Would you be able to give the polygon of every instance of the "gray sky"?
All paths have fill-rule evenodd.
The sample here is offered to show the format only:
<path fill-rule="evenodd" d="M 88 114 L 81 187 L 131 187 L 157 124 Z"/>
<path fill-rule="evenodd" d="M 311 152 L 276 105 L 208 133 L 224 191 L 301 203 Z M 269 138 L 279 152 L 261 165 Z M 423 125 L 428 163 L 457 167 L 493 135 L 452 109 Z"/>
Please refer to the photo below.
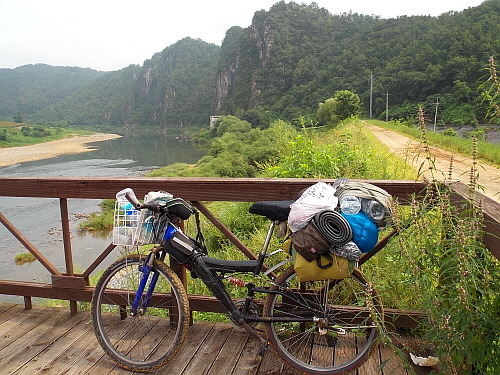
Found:
<path fill-rule="evenodd" d="M 220 45 L 228 28 L 232 26 L 250 26 L 254 12 L 261 9 L 267 10 L 279 0 L 173 0 L 150 0 L 146 1 L 114 0 L 0 0 L 0 68 L 14 68 L 21 65 L 41 63 L 57 66 L 71 66 L 88 67 L 99 70 L 117 70 L 132 64 L 141 64 L 157 52 L 185 37 L 199 38 L 207 42 Z M 481 4 L 484 0 L 353 0 L 344 1 L 317 0 L 317 4 L 335 14 L 350 12 L 392 18 L 403 15 L 429 15 L 436 16 L 449 11 L 458 11 Z M 297 0 L 294 2 L 310 4 L 310 0 Z"/>

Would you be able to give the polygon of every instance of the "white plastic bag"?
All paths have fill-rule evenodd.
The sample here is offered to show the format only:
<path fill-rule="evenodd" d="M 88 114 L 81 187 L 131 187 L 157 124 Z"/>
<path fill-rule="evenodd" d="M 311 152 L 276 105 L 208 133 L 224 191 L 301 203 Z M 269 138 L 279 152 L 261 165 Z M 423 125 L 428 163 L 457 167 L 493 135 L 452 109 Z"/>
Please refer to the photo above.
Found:
<path fill-rule="evenodd" d="M 335 195 L 336 189 L 330 185 L 323 182 L 318 182 L 310 187 L 292 204 L 288 220 L 288 224 L 291 231 L 295 232 L 305 227 L 308 223 L 317 213 L 328 210 L 332 211 L 337 207 L 338 199 Z"/>

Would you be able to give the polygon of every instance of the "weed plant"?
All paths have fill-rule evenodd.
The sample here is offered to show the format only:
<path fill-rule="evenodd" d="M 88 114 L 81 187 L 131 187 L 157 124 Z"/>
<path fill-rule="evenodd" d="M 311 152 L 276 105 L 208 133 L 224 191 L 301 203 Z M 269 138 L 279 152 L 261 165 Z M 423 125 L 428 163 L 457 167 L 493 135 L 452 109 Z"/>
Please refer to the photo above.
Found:
<path fill-rule="evenodd" d="M 15 256 L 15 264 L 17 265 L 21 265 L 26 263 L 30 263 L 36 261 L 36 259 L 34 255 L 30 253 L 23 253 Z"/>
<path fill-rule="evenodd" d="M 359 120 L 349 120 L 338 127 L 328 131 L 321 130 L 315 131 L 304 129 L 288 145 L 278 163 L 264 165 L 263 175 L 267 177 L 296 178 L 332 178 L 345 177 L 355 179 L 391 179 L 400 180 L 417 178 L 416 172 L 406 163 L 389 152 L 388 148 L 380 143 L 363 125 Z"/>
<path fill-rule="evenodd" d="M 396 205 L 394 218 L 395 224 L 401 231 L 398 243 L 400 251 L 398 265 L 403 268 L 402 274 L 406 275 L 405 284 L 414 294 L 419 308 L 427 312 L 427 319 L 423 324 L 426 339 L 434 343 L 437 355 L 441 361 L 441 371 L 445 374 L 487 374 L 491 375 L 500 373 L 500 285 L 498 281 L 500 274 L 499 263 L 480 240 L 483 234 L 483 220 L 480 201 L 476 197 L 477 183 L 477 172 L 475 162 L 471 167 L 469 196 L 467 201 L 460 204 L 452 203 L 453 193 L 447 184 L 436 181 L 430 182 L 423 197 L 414 198 L 409 213 Z M 429 152 L 428 143 L 425 127 L 421 125 L 422 133 L 422 141 L 427 154 L 425 169 L 433 170 L 433 159 Z M 403 218 L 409 216 L 413 225 L 406 229 L 403 228 Z"/>

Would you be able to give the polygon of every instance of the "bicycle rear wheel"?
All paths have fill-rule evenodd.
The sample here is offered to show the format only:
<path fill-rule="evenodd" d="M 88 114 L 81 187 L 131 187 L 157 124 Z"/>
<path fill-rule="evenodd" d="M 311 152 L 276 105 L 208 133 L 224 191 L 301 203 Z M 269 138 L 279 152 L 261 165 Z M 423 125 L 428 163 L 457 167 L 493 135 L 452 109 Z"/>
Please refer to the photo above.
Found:
<path fill-rule="evenodd" d="M 101 277 L 96 286 L 92 300 L 92 318 L 97 339 L 104 350 L 119 366 L 136 371 L 147 371 L 160 367 L 176 354 L 185 338 L 189 327 L 189 311 L 187 295 L 178 277 L 170 268 L 160 261 L 155 260 L 139 304 L 141 306 L 154 274 L 158 275 L 154 291 L 146 309 L 140 308 L 135 315 L 131 315 L 131 309 L 142 275 L 141 268 L 144 262 L 144 257 L 137 255 L 130 255 L 119 260 L 110 266 Z"/>
<path fill-rule="evenodd" d="M 378 296 L 372 285 L 367 282 L 361 271 L 355 269 L 351 277 L 343 280 L 326 280 L 301 283 L 292 266 L 276 280 L 276 286 L 270 289 L 281 293 L 269 294 L 266 306 L 266 316 L 289 321 L 267 323 L 268 338 L 275 349 L 284 361 L 293 367 L 309 374 L 340 374 L 357 368 L 368 358 L 379 334 L 377 324 L 383 317 L 382 305 Z M 299 322 L 300 318 L 314 318 L 314 322 Z"/>

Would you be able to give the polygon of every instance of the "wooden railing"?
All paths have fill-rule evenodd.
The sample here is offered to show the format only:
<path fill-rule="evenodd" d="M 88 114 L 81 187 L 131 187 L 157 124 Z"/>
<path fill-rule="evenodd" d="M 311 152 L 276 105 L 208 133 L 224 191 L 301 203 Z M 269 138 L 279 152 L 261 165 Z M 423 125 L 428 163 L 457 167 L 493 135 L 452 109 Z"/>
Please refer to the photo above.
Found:
<path fill-rule="evenodd" d="M 77 275 L 74 270 L 70 235 L 68 211 L 68 199 L 113 199 L 117 191 L 127 187 L 133 188 L 138 196 L 143 196 L 150 191 L 163 190 L 194 203 L 206 217 L 210 220 L 249 258 L 256 258 L 253 253 L 205 208 L 201 201 L 236 201 L 285 200 L 293 199 L 302 190 L 319 181 L 314 179 L 246 179 L 209 178 L 0 178 L 0 196 L 54 198 L 59 200 L 60 206 L 66 272 L 61 272 L 43 256 L 19 230 L 0 212 L 0 221 L 37 259 L 51 273 L 51 283 L 42 283 L 0 279 L 0 294 L 24 296 L 26 308 L 31 308 L 31 297 L 38 297 L 69 300 L 72 313 L 76 313 L 76 301 L 90 302 L 93 288 L 89 286 L 89 277 L 116 246 L 111 244 L 101 253 L 83 273 Z M 487 197 L 481 197 L 485 221 L 485 234 L 483 241 L 491 252 L 500 260 L 500 205 Z M 409 201 L 410 196 L 422 193 L 425 187 L 423 182 L 400 181 L 368 181 L 384 189 L 404 203 Z M 215 298 L 207 296 L 189 295 L 190 309 L 200 311 L 224 312 Z M 410 312 L 394 311 L 392 322 L 400 326 L 411 326 L 414 317 L 419 312 Z M 467 186 L 455 182 L 452 186 L 454 192 L 453 201 L 458 203 L 466 200 Z M 171 264 L 185 285 L 186 275 L 183 266 Z M 334 180 L 321 180 L 329 183 Z"/>

